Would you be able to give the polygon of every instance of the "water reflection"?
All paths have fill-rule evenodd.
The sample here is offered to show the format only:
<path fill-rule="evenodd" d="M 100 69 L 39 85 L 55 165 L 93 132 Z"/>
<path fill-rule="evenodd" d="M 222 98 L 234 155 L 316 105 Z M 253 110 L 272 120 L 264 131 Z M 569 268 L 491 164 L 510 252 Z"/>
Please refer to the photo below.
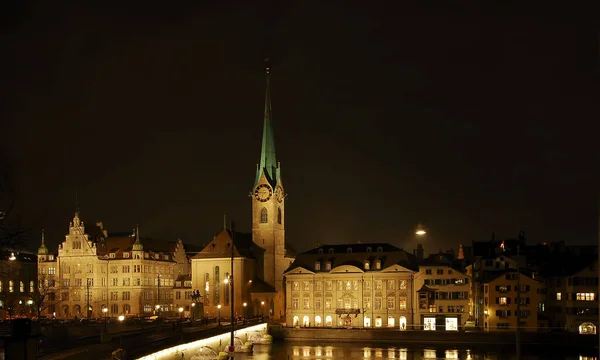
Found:
<path fill-rule="evenodd" d="M 374 344 L 364 345 L 353 343 L 338 343 L 333 346 L 326 346 L 314 343 L 293 343 L 277 343 L 270 345 L 255 345 L 253 354 L 236 354 L 236 360 L 273 360 L 277 359 L 290 360 L 300 360 L 304 359 L 319 360 L 331 360 L 335 359 L 350 360 L 364 360 L 368 359 L 379 360 L 391 359 L 410 360 L 437 359 L 470 360 L 514 360 L 515 356 L 511 349 L 504 348 L 492 349 L 487 346 L 479 349 L 469 348 L 434 347 L 422 348 L 416 347 L 412 348 L 391 346 L 390 344 Z M 569 356 L 553 353 L 547 354 L 525 354 L 524 359 L 531 360 L 600 360 L 596 357 L 574 354 Z"/>

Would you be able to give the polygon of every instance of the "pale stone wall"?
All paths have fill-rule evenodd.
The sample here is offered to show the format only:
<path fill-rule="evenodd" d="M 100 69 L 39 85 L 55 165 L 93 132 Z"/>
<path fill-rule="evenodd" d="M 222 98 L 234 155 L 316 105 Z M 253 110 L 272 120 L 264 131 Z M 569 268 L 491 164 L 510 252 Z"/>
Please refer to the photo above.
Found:
<path fill-rule="evenodd" d="M 328 272 L 322 272 L 314 273 L 304 269 L 298 268 L 287 274 L 286 285 L 286 326 L 330 327 L 334 328 L 355 327 L 363 328 L 389 327 L 409 329 L 412 324 L 412 298 L 410 294 L 410 282 L 413 272 L 397 265 L 378 271 L 365 272 L 357 267 L 345 265 L 335 268 Z M 348 309 L 354 310 L 360 314 L 347 315 Z M 331 319 L 331 324 L 326 323 Z"/>

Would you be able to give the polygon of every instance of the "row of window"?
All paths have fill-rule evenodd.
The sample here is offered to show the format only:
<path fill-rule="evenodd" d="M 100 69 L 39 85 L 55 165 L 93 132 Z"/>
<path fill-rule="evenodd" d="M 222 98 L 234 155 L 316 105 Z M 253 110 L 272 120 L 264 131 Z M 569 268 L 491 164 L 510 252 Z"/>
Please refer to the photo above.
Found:
<path fill-rule="evenodd" d="M 394 297 L 387 297 L 386 305 L 386 309 L 391 310 L 396 310 L 396 304 L 398 310 L 407 310 L 407 296 L 402 296 L 397 299 Z M 337 309 L 360 309 L 359 299 L 346 297 L 337 299 Z M 373 300 L 373 310 L 383 310 L 383 302 L 384 298 L 380 297 L 375 297 Z M 292 297 L 292 310 L 300 310 L 300 299 L 297 297 Z M 306 297 L 303 300 L 302 310 L 311 310 L 311 303 L 310 298 Z M 371 308 L 371 298 L 364 298 L 363 300 L 362 309 L 366 310 Z M 319 298 L 314 298 L 314 310 L 322 310 L 322 300 Z M 333 298 L 324 298 L 324 304 L 326 310 L 332 309 Z"/>
<path fill-rule="evenodd" d="M 357 280 L 333 281 L 313 281 L 314 285 L 314 291 L 322 291 L 323 283 L 324 283 L 326 291 L 332 291 L 335 283 L 338 291 L 350 290 L 359 291 L 362 283 L 365 286 L 361 289 L 369 291 L 371 290 L 371 281 L 365 280 Z M 407 280 L 373 280 L 375 290 L 382 290 L 385 283 L 385 285 L 387 290 L 407 290 Z M 311 291 L 310 285 L 311 281 L 302 281 L 302 291 Z M 292 291 L 300 291 L 300 282 L 292 281 L 291 283 L 292 287 Z"/>
<path fill-rule="evenodd" d="M 565 293 L 565 300 L 590 301 L 594 301 L 596 300 L 595 293 Z M 562 293 L 558 292 L 557 294 L 556 292 L 556 300 L 560 301 L 563 298 Z"/>
<path fill-rule="evenodd" d="M 266 208 L 262 208 L 261 210 L 260 217 L 260 223 L 268 223 L 268 211 Z M 282 215 L 281 208 L 278 208 L 277 211 L 277 222 L 278 224 L 282 224 Z"/>
<path fill-rule="evenodd" d="M 519 316 L 521 318 L 525 318 L 531 315 L 531 311 L 529 310 L 518 310 L 520 311 L 516 311 L 512 312 L 515 317 Z M 496 316 L 499 317 L 503 318 L 510 317 L 511 315 L 511 310 L 496 310 Z"/>
<path fill-rule="evenodd" d="M 427 285 L 460 285 L 469 284 L 469 278 L 449 278 L 451 279 L 445 278 L 447 279 L 424 279 L 424 284 Z"/>
<path fill-rule="evenodd" d="M 161 278 L 121 278 L 120 283 L 118 278 L 110 278 L 112 279 L 101 278 L 101 283 L 96 285 L 106 287 L 108 282 L 112 287 L 121 286 L 154 286 L 158 287 L 160 282 L 160 286 L 168 287 L 172 287 L 174 282 L 173 279 Z M 61 284 L 65 287 L 71 287 L 69 286 L 80 287 L 87 286 L 94 287 L 94 278 L 87 278 L 85 283 L 82 278 L 75 278 L 73 279 L 63 279 Z M 50 279 L 52 285 L 53 287 L 56 280 Z"/>
<path fill-rule="evenodd" d="M 366 252 L 369 253 L 373 252 L 372 251 L 372 246 L 371 248 L 370 246 L 366 248 Z M 328 253 L 332 254 L 336 252 L 335 251 L 333 248 L 329 248 L 328 251 Z M 379 246 L 378 248 L 377 246 L 377 252 L 383 252 L 383 247 Z M 318 251 L 319 254 L 323 254 L 324 253 L 324 249 L 323 248 L 319 248 Z M 347 253 L 352 253 L 352 251 L 353 251 L 351 247 L 348 247 L 346 250 Z"/>
<path fill-rule="evenodd" d="M 302 323 L 300 323 L 300 316 L 293 316 L 292 323 L 294 327 L 302 326 L 303 327 L 323 327 L 321 326 L 329 327 L 333 327 L 333 322 L 334 316 L 330 315 L 325 315 L 325 323 L 323 324 L 321 315 L 316 315 L 314 318 L 314 322 L 311 322 L 311 318 L 307 315 L 302 317 Z M 379 328 L 383 327 L 383 318 L 379 316 L 375 317 L 375 321 L 372 325 L 371 318 L 369 315 L 363 317 L 363 327 L 368 328 L 374 327 Z M 405 316 L 398 317 L 399 323 L 399 330 L 407 330 L 407 320 Z M 352 325 L 352 318 L 347 318 L 343 319 L 338 317 L 338 326 L 348 326 Z M 387 316 L 387 327 L 394 328 L 396 321 L 395 317 L 391 316 Z"/>
<path fill-rule="evenodd" d="M 512 301 L 512 297 L 496 297 L 495 299 L 495 303 L 499 305 L 510 305 Z M 515 297 L 514 300 L 514 304 L 518 304 L 520 300 L 520 305 L 526 305 L 530 304 L 530 298 L 528 297 Z M 485 297 L 484 302 L 487 307 L 488 304 L 488 297 Z"/>
<path fill-rule="evenodd" d="M 8 290 L 9 293 L 14 293 L 17 289 L 16 290 L 15 286 L 17 283 L 16 281 L 10 280 L 8 281 L 8 285 L 7 289 L 4 286 L 4 281 L 0 281 L 0 293 L 5 291 Z M 25 283 L 22 281 L 18 281 L 18 286 L 18 292 L 23 293 L 25 293 L 27 289 L 26 288 Z M 28 292 L 30 293 L 34 293 L 35 291 L 35 283 L 32 279 L 32 281 L 29 281 L 29 287 Z"/>
<path fill-rule="evenodd" d="M 119 269 L 121 269 L 121 273 L 141 273 L 164 274 L 173 274 L 175 269 L 171 266 L 158 266 L 137 264 L 135 265 L 110 265 L 110 273 L 115 274 L 119 273 Z M 40 266 L 39 273 L 43 275 L 47 274 L 50 275 L 56 275 L 56 267 L 44 267 Z M 71 266 L 69 265 L 62 265 L 61 270 L 62 274 L 70 274 Z M 86 273 L 90 274 L 94 272 L 94 264 L 86 264 Z M 82 274 L 83 272 L 82 266 L 78 265 L 73 267 L 75 268 L 74 274 Z M 99 265 L 100 273 L 105 274 L 106 272 L 106 265 Z"/>

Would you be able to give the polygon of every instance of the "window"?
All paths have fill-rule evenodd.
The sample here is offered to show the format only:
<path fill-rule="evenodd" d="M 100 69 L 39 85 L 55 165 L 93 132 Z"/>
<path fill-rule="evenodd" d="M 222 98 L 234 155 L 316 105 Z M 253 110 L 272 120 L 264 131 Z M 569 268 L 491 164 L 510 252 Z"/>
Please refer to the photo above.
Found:
<path fill-rule="evenodd" d="M 112 304 L 111 307 L 111 313 L 113 314 L 117 314 L 118 312 L 118 305 L 116 304 Z"/>
<path fill-rule="evenodd" d="M 406 290 L 406 280 L 399 280 L 399 289 L 402 290 Z"/>
<path fill-rule="evenodd" d="M 406 310 L 407 308 L 407 297 L 405 296 L 400 296 L 399 301 L 399 309 L 402 310 Z"/>
<path fill-rule="evenodd" d="M 52 267 L 48 268 L 48 274 L 51 275 L 55 275 L 56 273 L 56 268 Z"/>
<path fill-rule="evenodd" d="M 372 248 L 371 247 L 367 247 L 366 251 L 369 253 L 372 252 Z"/>
<path fill-rule="evenodd" d="M 295 291 L 299 291 L 299 282 L 292 282 L 292 290 Z"/>
<path fill-rule="evenodd" d="M 315 284 L 315 290 L 317 291 L 321 291 L 322 289 L 322 282 L 320 281 L 316 281 Z"/>
<path fill-rule="evenodd" d="M 9 291 L 10 293 L 14 292 L 14 284 L 13 280 L 9 280 Z"/>
<path fill-rule="evenodd" d="M 377 260 L 376 263 L 376 267 L 375 265 L 376 270 L 380 270 L 381 268 L 381 260 Z"/>
<path fill-rule="evenodd" d="M 294 310 L 298 310 L 299 308 L 299 299 L 297 298 L 293 298 L 292 301 L 292 309 Z"/>
<path fill-rule="evenodd" d="M 216 266 L 214 270 L 214 304 L 219 304 L 220 300 L 220 281 L 219 266 Z"/>
<path fill-rule="evenodd" d="M 304 281 L 303 284 L 303 290 L 306 291 L 310 291 L 310 283 L 308 281 Z"/>
<path fill-rule="evenodd" d="M 332 248 L 331 247 L 328 251 L 328 253 L 332 254 L 333 252 L 334 254 L 334 249 Z"/>
<path fill-rule="evenodd" d="M 128 265 L 124 265 L 122 268 L 122 272 L 125 273 L 130 273 L 130 266 Z"/>
<path fill-rule="evenodd" d="M 123 254 L 123 258 L 129 258 L 130 253 L 128 252 L 124 252 Z"/>
<path fill-rule="evenodd" d="M 210 301 L 210 284 L 209 273 L 206 273 L 205 276 L 205 290 L 204 303 L 205 305 L 209 305 Z"/>
<path fill-rule="evenodd" d="M 131 308 L 129 304 L 124 304 L 123 307 L 123 313 L 125 314 L 129 314 L 131 312 Z"/>
<path fill-rule="evenodd" d="M 325 309 L 331 309 L 331 307 L 332 299 L 330 298 L 326 298 L 325 301 Z"/>
<path fill-rule="evenodd" d="M 282 215 L 281 208 L 278 208 L 277 217 L 277 222 L 278 224 L 282 224 Z"/>
<path fill-rule="evenodd" d="M 310 299 L 307 297 L 306 296 L 303 300 L 303 308 L 304 310 L 308 310 L 310 307 Z"/>
<path fill-rule="evenodd" d="M 452 318 L 448 317 L 446 319 L 446 331 L 458 331 L 458 319 L 453 317 Z"/>
<path fill-rule="evenodd" d="M 110 253 L 109 256 L 109 258 L 114 259 L 115 257 L 115 253 Z"/>
<path fill-rule="evenodd" d="M 562 295 L 559 291 L 557 294 L 556 292 L 556 300 L 559 301 L 562 299 Z"/>
<path fill-rule="evenodd" d="M 260 223 L 268 223 L 268 212 L 266 208 L 262 208 L 261 210 L 260 217 Z"/>
<path fill-rule="evenodd" d="M 316 299 L 315 300 L 315 310 L 320 310 L 321 308 L 321 300 L 322 299 L 318 298 Z"/>
<path fill-rule="evenodd" d="M 437 269 L 437 274 L 439 275 L 443 275 L 444 273 L 443 269 Z"/>
<path fill-rule="evenodd" d="M 129 291 L 126 291 L 122 292 L 122 300 L 131 300 L 130 293 Z"/>
<path fill-rule="evenodd" d="M 321 262 L 317 261 L 315 263 L 315 269 L 316 271 L 320 271 L 320 263 Z"/>
<path fill-rule="evenodd" d="M 392 310 L 396 309 L 395 308 L 395 298 L 393 297 L 388 297 L 387 300 L 387 309 Z"/>
<path fill-rule="evenodd" d="M 580 301 L 594 301 L 595 299 L 595 293 L 577 293 L 576 296 L 577 300 Z"/>
<path fill-rule="evenodd" d="M 352 248 L 350 247 L 347 248 L 347 253 L 352 253 Z"/>
<path fill-rule="evenodd" d="M 383 248 L 380 246 L 378 247 L 377 248 L 377 252 L 383 252 Z"/>
<path fill-rule="evenodd" d="M 436 319 L 433 317 L 425 317 L 424 320 L 424 325 L 423 330 L 428 331 L 435 331 L 436 329 Z"/>
<path fill-rule="evenodd" d="M 369 270 L 370 266 L 370 265 L 369 261 L 365 261 L 364 264 L 364 268 L 365 270 Z"/>
<path fill-rule="evenodd" d="M 34 281 L 30 281 L 29 284 L 29 291 L 30 293 L 34 293 L 35 292 L 35 288 Z"/>
<path fill-rule="evenodd" d="M 507 297 L 500 297 L 498 298 L 497 298 L 499 306 L 500 305 L 506 305 L 508 304 L 508 300 Z"/>
<path fill-rule="evenodd" d="M 327 261 L 325 264 L 325 271 L 331 271 L 331 262 Z"/>
<path fill-rule="evenodd" d="M 387 280 L 387 290 L 395 290 L 395 280 Z"/>
<path fill-rule="evenodd" d="M 21 293 L 25 292 L 25 289 L 24 282 L 22 281 L 19 282 L 20 287 L 20 291 Z"/>
<path fill-rule="evenodd" d="M 427 275 L 431 275 L 432 274 L 432 270 L 430 269 L 426 269 L 426 273 Z"/>

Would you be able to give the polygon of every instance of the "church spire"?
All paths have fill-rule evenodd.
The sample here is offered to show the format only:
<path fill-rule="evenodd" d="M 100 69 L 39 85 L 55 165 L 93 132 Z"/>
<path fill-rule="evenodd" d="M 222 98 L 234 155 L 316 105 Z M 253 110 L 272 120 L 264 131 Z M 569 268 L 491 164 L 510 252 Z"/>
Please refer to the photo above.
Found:
<path fill-rule="evenodd" d="M 38 250 L 38 254 L 41 255 L 43 255 L 48 254 L 48 250 L 46 246 L 45 245 L 45 233 L 43 228 L 41 231 L 41 244 Z"/>
<path fill-rule="evenodd" d="M 270 72 L 269 59 L 265 59 L 266 65 L 265 69 L 266 73 L 266 88 L 262 142 L 260 162 L 257 171 L 255 185 L 257 184 L 263 171 L 269 183 L 274 187 L 276 186 L 279 176 L 279 171 L 276 159 L 274 136 L 272 121 L 271 99 L 270 90 Z"/>
<path fill-rule="evenodd" d="M 141 251 L 142 249 L 143 251 L 143 246 L 140 241 L 139 230 L 139 224 L 136 224 L 135 235 L 135 242 L 132 247 L 132 250 L 136 251 L 137 250 Z"/>

